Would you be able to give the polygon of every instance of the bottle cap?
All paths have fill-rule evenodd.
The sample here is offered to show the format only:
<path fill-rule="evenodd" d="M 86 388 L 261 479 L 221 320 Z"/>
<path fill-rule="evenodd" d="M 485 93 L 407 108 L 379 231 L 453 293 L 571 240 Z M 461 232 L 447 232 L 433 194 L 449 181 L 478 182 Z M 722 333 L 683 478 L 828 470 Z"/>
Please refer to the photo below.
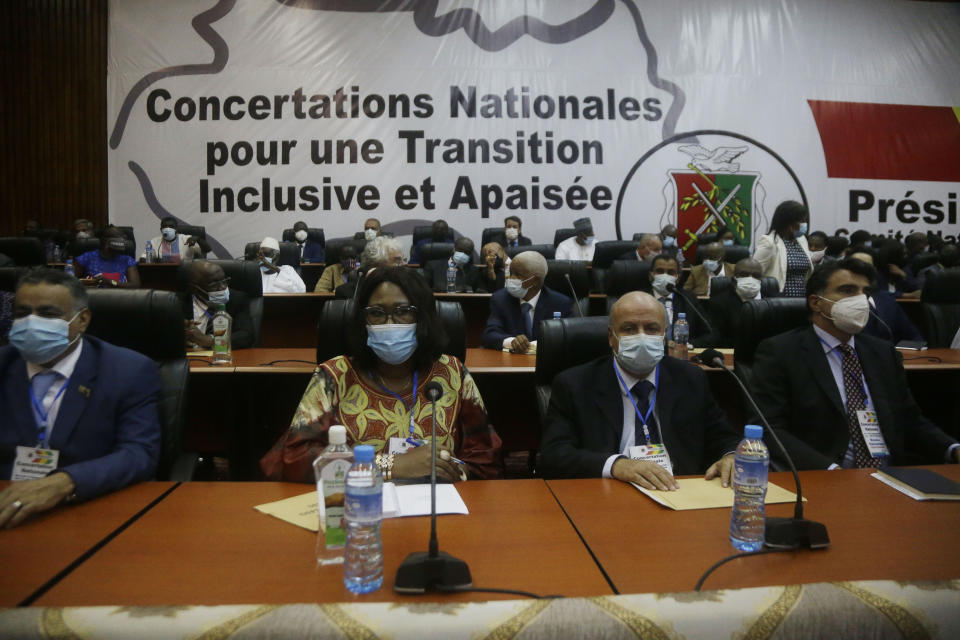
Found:
<path fill-rule="evenodd" d="M 222 304 L 218 304 L 218 310 L 221 311 L 225 311 L 225 306 L 227 305 L 220 303 Z"/>
<path fill-rule="evenodd" d="M 754 439 L 761 439 L 763 436 L 763 427 L 759 425 L 745 425 L 744 432 L 745 438 Z"/>
<path fill-rule="evenodd" d="M 684 312 L 680 312 L 676 315 L 678 315 L 678 319 L 685 319 L 686 317 L 686 313 Z"/>
<path fill-rule="evenodd" d="M 359 462 L 366 463 L 373 462 L 374 458 L 374 447 L 371 445 L 356 445 L 354 448 L 354 456 L 355 462 Z"/>
<path fill-rule="evenodd" d="M 330 444 L 338 445 L 342 445 L 346 443 L 346 428 L 341 425 L 332 425 L 328 430 L 328 440 Z"/>

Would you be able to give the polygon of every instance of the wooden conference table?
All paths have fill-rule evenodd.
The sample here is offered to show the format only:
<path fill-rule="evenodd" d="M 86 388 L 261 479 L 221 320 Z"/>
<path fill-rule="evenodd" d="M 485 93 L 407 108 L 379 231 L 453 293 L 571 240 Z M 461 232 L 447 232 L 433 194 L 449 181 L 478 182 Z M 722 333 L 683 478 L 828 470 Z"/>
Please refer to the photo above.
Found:
<path fill-rule="evenodd" d="M 381 591 L 357 597 L 343 590 L 340 567 L 314 567 L 314 534 L 255 511 L 252 506 L 310 491 L 310 485 L 281 483 L 197 483 L 182 483 L 30 603 L 42 606 L 105 605 L 195 605 L 308 602 L 443 601 L 485 600 L 516 596 L 477 593 L 400 596 L 391 589 L 396 567 L 408 553 L 426 549 L 429 525 L 427 516 L 384 521 L 385 582 Z M 594 596 L 624 593 L 690 591 L 707 567 L 734 552 L 728 541 L 729 508 L 676 512 L 660 507 L 628 485 L 610 479 L 475 481 L 457 485 L 471 514 L 438 518 L 440 548 L 468 562 L 476 587 L 516 589 L 542 594 Z M 770 554 L 731 561 L 713 573 L 704 585 L 708 589 L 851 580 L 940 580 L 960 577 L 959 531 L 960 502 L 916 502 L 870 477 L 867 470 L 801 472 L 809 517 L 827 525 L 832 544 L 828 550 Z M 169 488 L 165 483 L 147 483 L 83 505 L 59 509 L 0 535 L 4 564 L 1 606 L 11 606 L 43 584 L 92 541 Z M 960 481 L 960 466 L 939 466 L 936 471 Z M 789 473 L 773 473 L 770 478 L 782 486 L 793 487 Z M 771 515 L 790 515 L 793 505 L 772 505 Z M 44 564 L 35 561 L 45 553 L 57 561 Z"/>

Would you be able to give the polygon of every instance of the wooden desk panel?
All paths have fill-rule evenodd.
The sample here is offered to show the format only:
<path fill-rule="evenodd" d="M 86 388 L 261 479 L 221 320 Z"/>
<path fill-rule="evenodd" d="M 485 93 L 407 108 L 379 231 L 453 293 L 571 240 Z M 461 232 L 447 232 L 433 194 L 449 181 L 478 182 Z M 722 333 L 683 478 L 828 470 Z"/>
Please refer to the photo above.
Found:
<path fill-rule="evenodd" d="M 832 547 L 823 551 L 786 552 L 735 560 L 716 570 L 703 585 L 710 590 L 828 581 L 890 579 L 895 580 L 940 580 L 960 577 L 960 502 L 917 502 L 870 477 L 868 470 L 802 471 L 806 516 L 827 525 Z M 729 541 L 729 508 L 674 512 L 654 503 L 632 486 L 615 480 L 592 479 L 588 480 L 550 480 L 548 484 L 620 593 L 688 591 L 713 563 L 736 552 Z M 793 504 L 769 505 L 766 512 L 773 516 L 792 516 Z M 955 480 L 960 480 L 960 466 L 929 467 Z M 771 480 L 784 487 L 793 488 L 790 473 L 771 473 Z"/>
<path fill-rule="evenodd" d="M 429 517 L 385 520 L 383 530 L 385 566 L 384 586 L 375 593 L 354 597 L 342 585 L 342 566 L 317 567 L 314 558 L 315 534 L 255 511 L 252 506 L 310 491 L 312 485 L 281 483 L 186 483 L 40 599 L 37 605 L 48 606 L 126 604 L 130 605 L 218 604 L 368 601 L 469 601 L 516 597 L 482 593 L 449 595 L 399 596 L 391 590 L 396 569 L 408 553 L 428 549 Z M 468 562 L 475 586 L 517 589 L 574 596 L 610 595 L 612 591 L 542 480 L 476 481 L 457 485 L 471 515 L 438 517 L 440 548 Z"/>
<path fill-rule="evenodd" d="M 906 371 L 960 371 L 960 350 L 944 348 L 920 351 L 906 350 L 899 350 L 904 360 L 903 364 Z"/>
<path fill-rule="evenodd" d="M 0 606 L 14 606 L 29 596 L 48 581 L 172 486 L 173 482 L 152 482 L 137 484 L 120 491 L 83 503 L 71 506 L 63 506 L 31 519 L 15 529 L 0 531 Z M 6 487 L 10 482 L 0 482 L 0 488 Z"/>

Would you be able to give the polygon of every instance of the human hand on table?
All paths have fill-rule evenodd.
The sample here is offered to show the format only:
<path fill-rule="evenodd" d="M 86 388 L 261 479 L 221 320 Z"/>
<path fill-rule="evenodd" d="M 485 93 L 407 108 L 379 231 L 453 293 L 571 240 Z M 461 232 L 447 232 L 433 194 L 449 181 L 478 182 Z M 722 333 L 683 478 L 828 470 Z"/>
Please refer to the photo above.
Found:
<path fill-rule="evenodd" d="M 521 334 L 515 337 L 514 337 L 510 345 L 509 351 L 512 353 L 526 353 L 530 347 L 530 340 L 525 335 Z"/>
<path fill-rule="evenodd" d="M 728 453 L 719 460 L 709 467 L 705 475 L 705 480 L 710 480 L 716 477 L 720 477 L 722 486 L 727 487 L 731 486 L 733 479 L 735 453 Z"/>
<path fill-rule="evenodd" d="M 7 488 L 0 492 L 0 528 L 10 529 L 18 525 L 31 516 L 51 509 L 59 504 L 74 492 L 75 486 L 72 478 L 66 473 L 58 472 L 43 478 L 12 483 Z"/>
<path fill-rule="evenodd" d="M 431 463 L 430 453 L 431 447 L 427 444 L 409 449 L 404 454 L 395 456 L 392 474 L 394 478 L 410 478 L 430 476 Z M 437 446 L 437 479 L 453 482 L 461 481 L 461 475 L 459 465 L 449 459 L 449 453 L 444 448 Z M 446 452 L 447 456 L 442 455 Z"/>
<path fill-rule="evenodd" d="M 611 475 L 615 478 L 625 482 L 633 482 L 648 490 L 677 490 L 679 487 L 672 475 L 661 466 L 653 462 L 638 460 L 623 457 L 616 460 L 611 469 Z"/>

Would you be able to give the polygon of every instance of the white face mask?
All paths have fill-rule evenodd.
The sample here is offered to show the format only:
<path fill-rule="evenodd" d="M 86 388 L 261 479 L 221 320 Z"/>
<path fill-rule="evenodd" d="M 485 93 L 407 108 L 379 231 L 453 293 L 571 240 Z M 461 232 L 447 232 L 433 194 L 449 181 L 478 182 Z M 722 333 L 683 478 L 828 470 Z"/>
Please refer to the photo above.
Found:
<path fill-rule="evenodd" d="M 821 311 L 821 315 L 832 321 L 837 328 L 846 333 L 857 334 L 865 327 L 869 319 L 869 301 L 864 293 L 834 301 L 818 296 L 822 300 L 826 300 L 834 303 L 831 311 L 833 316 L 828 316 Z"/>
<path fill-rule="evenodd" d="M 742 277 L 736 278 L 736 294 L 744 301 L 756 298 L 760 291 L 761 287 L 761 283 L 759 279 L 751 276 Z"/>
<path fill-rule="evenodd" d="M 365 240 L 369 242 L 376 238 L 378 234 L 377 230 L 372 228 L 364 229 L 364 236 Z"/>
<path fill-rule="evenodd" d="M 161 228 L 161 234 L 163 239 L 169 242 L 175 239 L 177 233 L 176 229 L 170 228 Z"/>
<path fill-rule="evenodd" d="M 618 364 L 632 374 L 637 375 L 645 375 L 655 368 L 662 358 L 664 353 L 664 335 L 658 335 L 635 334 L 636 335 L 618 336 L 618 350 L 616 356 Z"/>
<path fill-rule="evenodd" d="M 825 253 L 825 250 L 810 251 L 810 256 L 813 264 L 818 264 L 822 259 Z"/>
<path fill-rule="evenodd" d="M 703 266 L 707 271 L 712 273 L 716 271 L 719 265 L 719 260 L 711 259 L 705 259 L 701 262 Z"/>
<path fill-rule="evenodd" d="M 302 243 L 307 239 L 308 235 L 307 231 L 301 229 L 295 232 L 294 236 L 297 241 Z"/>
<path fill-rule="evenodd" d="M 517 239 L 519 235 L 519 230 L 513 227 L 505 228 L 505 235 L 506 239 L 512 241 Z"/>
<path fill-rule="evenodd" d="M 530 289 L 529 287 L 524 287 L 522 281 L 516 278 L 506 278 L 504 286 L 509 294 L 520 300 L 524 300 Z"/>
<path fill-rule="evenodd" d="M 676 239 L 672 236 L 667 236 L 662 239 L 662 243 L 663 247 L 667 248 L 671 248 L 676 246 Z"/>
<path fill-rule="evenodd" d="M 669 293 L 668 288 L 667 290 L 668 285 L 675 285 L 677 280 L 676 276 L 668 274 L 655 274 L 652 285 L 654 290 L 658 295 L 662 296 Z"/>

